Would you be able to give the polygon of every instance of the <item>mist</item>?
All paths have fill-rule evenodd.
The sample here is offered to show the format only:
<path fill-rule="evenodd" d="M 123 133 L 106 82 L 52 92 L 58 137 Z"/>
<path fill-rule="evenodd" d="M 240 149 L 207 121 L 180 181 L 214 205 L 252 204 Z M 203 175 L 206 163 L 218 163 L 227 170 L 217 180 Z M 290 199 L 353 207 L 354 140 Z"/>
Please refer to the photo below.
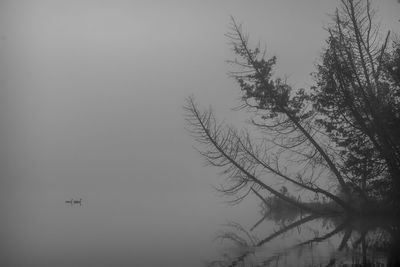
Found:
<path fill-rule="evenodd" d="M 238 208 L 230 207 L 211 187 L 222 181 L 216 169 L 206 168 L 193 147 L 193 141 L 185 128 L 182 106 L 187 96 L 194 95 L 202 102 L 212 105 L 222 116 L 234 121 L 239 115 L 230 112 L 240 98 L 235 84 L 226 74 L 230 68 L 226 62 L 232 55 L 224 35 L 228 30 L 230 14 L 237 17 L 255 37 L 267 42 L 270 53 L 280 55 L 278 74 L 288 74 L 292 82 L 301 87 L 311 84 L 309 76 L 326 34 L 321 27 L 336 4 L 331 1 L 308 1 L 302 6 L 296 1 L 256 1 L 249 3 L 238 1 L 67 1 L 1 1 L 0 6 L 0 138 L 2 167 L 0 173 L 1 248 L 0 261 L 2 266 L 202 266 L 203 262 L 216 254 L 212 241 L 218 228 L 231 219 L 248 220 L 248 203 Z M 393 1 L 385 1 L 395 7 L 381 10 L 387 14 L 398 14 L 399 6 Z M 68 205 L 65 201 L 82 198 L 82 205 Z"/>

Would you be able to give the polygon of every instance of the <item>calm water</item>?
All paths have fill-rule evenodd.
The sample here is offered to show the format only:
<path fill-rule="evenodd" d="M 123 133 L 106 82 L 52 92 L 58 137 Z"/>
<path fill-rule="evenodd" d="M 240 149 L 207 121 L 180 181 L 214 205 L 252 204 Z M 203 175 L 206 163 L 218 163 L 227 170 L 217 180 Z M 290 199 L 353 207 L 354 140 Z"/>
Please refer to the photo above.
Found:
<path fill-rule="evenodd" d="M 226 231 L 222 233 L 227 247 L 221 251 L 220 257 L 210 262 L 208 266 L 399 266 L 400 260 L 398 253 L 400 245 L 399 241 L 400 219 L 396 218 L 371 217 L 367 218 L 346 218 L 342 217 L 326 218 L 320 218 L 303 216 L 290 220 L 275 222 L 266 220 L 251 231 L 241 226 L 233 224 L 226 227 Z"/>

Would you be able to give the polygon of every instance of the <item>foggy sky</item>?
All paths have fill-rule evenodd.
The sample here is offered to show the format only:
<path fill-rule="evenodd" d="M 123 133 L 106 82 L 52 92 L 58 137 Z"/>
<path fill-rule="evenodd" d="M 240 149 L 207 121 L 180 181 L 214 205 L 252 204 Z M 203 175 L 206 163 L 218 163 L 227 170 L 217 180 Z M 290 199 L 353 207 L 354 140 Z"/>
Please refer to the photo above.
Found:
<path fill-rule="evenodd" d="M 2 166 L 0 182 L 1 242 L 0 262 L 2 266 L 103 266 L 201 266 L 201 261 L 213 257 L 212 238 L 223 222 L 235 219 L 254 221 L 257 217 L 256 210 L 249 211 L 253 206 L 245 203 L 238 207 L 228 207 L 210 186 L 223 181 L 215 169 L 202 167 L 204 163 L 191 146 L 195 143 L 185 130 L 182 106 L 186 97 L 193 94 L 202 106 L 212 105 L 221 117 L 233 118 L 230 109 L 238 103 L 239 89 L 226 74 L 230 68 L 226 61 L 233 57 L 224 34 L 228 31 L 231 14 L 241 22 L 253 41 L 266 43 L 269 54 L 278 56 L 277 75 L 289 74 L 289 82 L 297 87 L 308 87 L 312 82 L 310 76 L 328 34 L 321 28 L 329 22 L 327 14 L 334 11 L 336 1 L 327 0 L 181 1 L 88 1 L 12 0 L 0 2 L 0 138 Z M 394 0 L 379 1 L 379 14 L 386 27 L 397 29 L 400 6 Z M 83 199 L 83 207 L 70 207 L 64 202 L 72 197 Z"/>

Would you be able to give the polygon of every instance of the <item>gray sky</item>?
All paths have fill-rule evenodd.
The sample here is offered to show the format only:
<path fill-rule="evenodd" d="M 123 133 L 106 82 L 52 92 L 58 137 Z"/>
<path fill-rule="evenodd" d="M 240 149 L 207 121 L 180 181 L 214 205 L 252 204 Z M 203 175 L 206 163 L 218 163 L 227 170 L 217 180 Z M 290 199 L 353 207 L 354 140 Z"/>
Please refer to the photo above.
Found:
<path fill-rule="evenodd" d="M 185 130 L 182 106 L 186 97 L 193 94 L 203 106 L 213 105 L 220 117 L 228 116 L 229 109 L 238 104 L 239 88 L 226 75 L 230 67 L 224 62 L 232 57 L 225 35 L 232 15 L 242 22 L 254 42 L 266 42 L 269 53 L 278 55 L 278 75 L 288 74 L 290 83 L 304 88 L 311 83 L 310 74 L 327 36 L 322 27 L 330 21 L 327 14 L 334 10 L 337 2 L 332 0 L 176 1 L 102 1 L 60 0 L 0 1 L 0 107 L 2 160 L 0 202 L 2 240 L 0 258 L 14 266 L 25 266 L 29 263 L 40 266 L 89 266 L 201 266 L 201 260 L 212 257 L 211 241 L 221 224 L 229 220 L 257 215 L 252 206 L 228 207 L 210 186 L 222 181 L 215 169 L 203 168 L 201 159 L 192 148 L 193 141 Z M 399 26 L 400 5 L 393 0 L 380 0 L 380 13 L 385 26 L 395 29 Z M 71 198 L 83 198 L 83 207 L 69 207 L 63 202 Z"/>

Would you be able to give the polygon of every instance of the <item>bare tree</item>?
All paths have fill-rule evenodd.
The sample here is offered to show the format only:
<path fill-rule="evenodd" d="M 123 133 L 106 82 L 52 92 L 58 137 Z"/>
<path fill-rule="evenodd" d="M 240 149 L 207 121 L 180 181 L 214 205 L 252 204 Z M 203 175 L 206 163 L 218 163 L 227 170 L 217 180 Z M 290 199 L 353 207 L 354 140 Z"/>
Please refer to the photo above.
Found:
<path fill-rule="evenodd" d="M 229 62 L 238 68 L 229 74 L 238 82 L 242 92 L 242 107 L 255 112 L 250 124 L 262 133 L 263 141 L 258 141 L 249 130 L 239 131 L 232 127 L 217 122 L 212 111 L 200 111 L 193 98 L 189 98 L 185 107 L 190 131 L 204 147 L 199 151 L 211 165 L 223 168 L 223 173 L 229 177 L 229 182 L 220 188 L 221 192 L 235 197 L 233 201 L 239 201 L 251 192 L 267 192 L 305 211 L 316 214 L 325 212 L 313 208 L 300 201 L 286 196 L 273 187 L 272 178 L 277 178 L 306 191 L 323 196 L 337 205 L 327 212 L 358 212 L 360 207 L 352 204 L 385 198 L 382 193 L 392 191 L 391 200 L 395 196 L 400 182 L 400 143 L 397 137 L 400 133 L 399 86 L 399 45 L 392 41 L 388 32 L 382 39 L 378 26 L 374 21 L 374 13 L 370 1 L 342 0 L 340 9 L 336 11 L 332 25 L 327 29 L 330 34 L 324 54 L 315 74 L 317 85 L 309 90 L 300 89 L 295 90 L 282 79 L 272 77 L 276 57 L 267 59 L 265 50 L 250 47 L 248 35 L 244 34 L 241 26 L 232 18 L 231 31 L 227 34 L 237 58 Z M 333 179 L 337 187 L 325 187 Z"/>
<path fill-rule="evenodd" d="M 236 58 L 229 62 L 236 68 L 229 75 L 237 81 L 242 93 L 242 108 L 253 112 L 249 128 L 240 130 L 217 121 L 212 110 L 200 110 L 193 97 L 188 98 L 185 106 L 188 129 L 202 147 L 197 150 L 211 166 L 219 167 L 228 180 L 217 190 L 232 198 L 232 203 L 237 203 L 250 194 L 255 196 L 267 207 L 271 198 L 277 199 L 310 216 L 294 222 L 287 227 L 294 227 L 320 216 L 380 214 L 385 212 L 400 213 L 400 44 L 390 32 L 382 33 L 380 26 L 375 21 L 375 12 L 370 0 L 340 0 L 340 6 L 332 16 L 333 22 L 327 29 L 329 36 L 320 61 L 314 74 L 316 85 L 308 89 L 294 89 L 283 79 L 273 77 L 273 69 L 277 61 L 276 57 L 267 58 L 267 52 L 259 46 L 251 47 L 248 36 L 233 18 L 230 30 L 227 35 Z M 299 189 L 302 195 L 314 195 L 316 199 L 327 199 L 325 203 L 308 202 L 276 188 L 276 181 L 281 181 Z M 306 241 L 305 244 L 322 241 L 346 228 L 344 223 L 325 236 Z M 266 242 L 288 229 L 284 227 L 259 243 Z M 347 229 L 340 246 L 344 246 L 353 231 Z M 262 217 L 252 228 L 257 227 L 262 221 Z"/>
<path fill-rule="evenodd" d="M 309 213 L 306 217 L 296 220 L 255 243 L 251 246 L 259 247 L 289 230 L 321 217 L 340 217 L 341 223 L 325 235 L 304 241 L 297 246 L 321 242 L 344 230 L 339 250 L 344 249 L 354 230 L 349 222 L 356 216 L 372 216 L 391 213 L 399 214 L 400 198 L 400 43 L 388 32 L 383 34 L 375 20 L 375 12 L 369 0 L 341 0 L 341 4 L 332 17 L 334 22 L 326 29 L 330 35 L 314 76 L 316 85 L 309 89 L 294 89 L 283 79 L 273 77 L 273 68 L 277 61 L 276 57 L 267 58 L 266 51 L 257 46 L 253 48 L 249 45 L 249 38 L 238 23 L 233 19 L 228 37 L 236 58 L 229 62 L 237 69 L 229 74 L 237 81 L 242 93 L 242 108 L 254 112 L 249 128 L 240 130 L 217 121 L 212 110 L 200 111 L 193 97 L 188 98 L 185 106 L 188 129 L 202 147 L 198 151 L 210 165 L 220 168 L 227 181 L 217 190 L 232 198 L 232 203 L 237 203 L 250 194 L 256 196 L 265 208 L 273 211 L 275 203 L 288 205 L 302 214 Z M 284 190 L 276 189 L 276 181 L 281 181 L 299 189 L 301 195 L 314 195 L 316 200 L 325 199 L 323 203 L 305 201 Z M 250 254 L 250 250 L 229 261 L 213 262 L 221 266 L 235 266 L 243 263 Z M 367 259 L 366 239 L 368 230 L 359 230 L 361 236 L 354 246 L 361 244 L 364 264 Z M 255 228 L 268 217 L 266 212 L 249 231 Z M 225 237 L 237 239 L 234 234 L 226 234 Z"/>

